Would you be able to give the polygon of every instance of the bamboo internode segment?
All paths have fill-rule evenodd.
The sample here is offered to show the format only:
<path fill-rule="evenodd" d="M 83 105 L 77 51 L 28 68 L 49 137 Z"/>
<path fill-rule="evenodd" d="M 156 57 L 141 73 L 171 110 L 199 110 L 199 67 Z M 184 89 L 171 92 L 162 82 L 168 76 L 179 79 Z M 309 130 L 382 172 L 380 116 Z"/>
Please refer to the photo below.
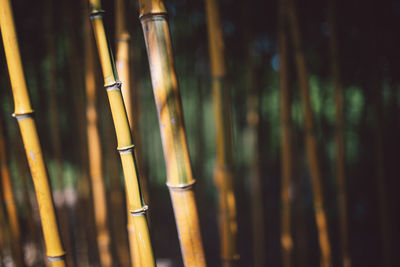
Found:
<path fill-rule="evenodd" d="M 288 77 L 288 70 L 287 57 L 288 53 L 287 48 L 287 35 L 285 15 L 286 7 L 286 0 L 279 0 L 278 15 L 279 13 L 278 30 L 279 56 L 279 76 L 280 92 L 281 126 L 281 165 L 282 175 L 281 198 L 281 236 L 282 258 L 283 266 L 288 267 L 292 266 L 292 255 L 293 243 L 291 231 L 291 209 L 290 186 L 292 182 L 292 159 L 291 124 L 291 119 Z"/>
<path fill-rule="evenodd" d="M 306 61 L 304 53 L 302 49 L 302 43 L 295 6 L 294 0 L 289 0 L 288 17 L 289 22 L 294 45 L 296 64 L 304 116 L 304 121 L 306 136 L 305 138 L 308 162 L 310 170 L 314 201 L 313 201 L 316 223 L 318 231 L 319 244 L 321 253 L 321 266 L 326 267 L 332 266 L 331 253 L 331 248 L 328 234 L 327 219 L 323 205 L 321 173 L 319 167 L 317 151 L 317 142 L 315 136 L 315 131 L 313 115 L 310 100 L 308 74 L 306 66 Z"/>
<path fill-rule="evenodd" d="M 15 29 L 11 7 L 9 0 L 0 0 L 0 24 L 5 52 L 8 66 L 13 93 L 15 108 L 14 114 L 17 119 L 20 129 L 35 188 L 46 247 L 47 255 L 49 260 L 53 266 L 65 266 L 64 257 L 65 253 L 62 246 L 58 227 L 49 183 L 34 120 L 31 116 L 32 110 L 25 81 Z"/>
<path fill-rule="evenodd" d="M 232 266 L 239 258 L 236 245 L 237 233 L 236 208 L 233 185 L 233 176 L 232 128 L 230 94 L 226 79 L 226 65 L 224 55 L 224 44 L 220 19 L 218 4 L 216 0 L 206 0 L 206 6 L 210 59 L 212 76 L 213 98 L 215 114 L 216 132 L 216 144 L 217 148 L 216 155 L 217 160 L 214 175 L 215 182 L 219 191 L 219 203 L 221 247 L 221 257 L 223 266 Z"/>
<path fill-rule="evenodd" d="M 12 187 L 11 176 L 10 171 L 8 165 L 8 161 L 6 147 L 5 132 L 3 126 L 3 122 L 0 117 L 0 171 L 2 194 L 3 192 L 3 198 L 8 218 L 11 234 L 13 240 L 12 245 L 13 254 L 16 266 L 23 266 L 23 256 L 21 240 L 21 232 L 17 208 L 15 201 L 14 193 Z"/>
<path fill-rule="evenodd" d="M 140 189 L 135 159 L 133 151 L 134 146 L 132 140 L 129 124 L 121 92 L 121 84 L 118 78 L 111 51 L 107 41 L 106 35 L 103 23 L 100 1 L 94 0 L 89 0 L 91 14 L 90 14 L 98 51 L 103 72 L 105 87 L 106 88 L 112 115 L 116 133 L 118 146 L 117 149 L 119 152 L 121 159 L 124 176 L 127 195 L 128 207 L 133 224 L 135 233 L 140 263 L 138 266 L 155 266 L 155 264 L 146 217 L 145 214 L 147 207 L 144 203 Z"/>
<path fill-rule="evenodd" d="M 192 187 L 195 182 L 192 172 L 183 120 L 182 109 L 180 95 L 173 58 L 172 47 L 168 23 L 166 17 L 166 11 L 162 1 L 150 1 L 139 1 L 140 11 L 140 16 L 146 44 L 146 48 L 150 67 L 152 83 L 158 115 L 167 172 L 167 184 L 169 188 L 175 215 L 178 231 L 182 255 L 185 266 L 206 266 L 199 224 L 197 208 Z"/>

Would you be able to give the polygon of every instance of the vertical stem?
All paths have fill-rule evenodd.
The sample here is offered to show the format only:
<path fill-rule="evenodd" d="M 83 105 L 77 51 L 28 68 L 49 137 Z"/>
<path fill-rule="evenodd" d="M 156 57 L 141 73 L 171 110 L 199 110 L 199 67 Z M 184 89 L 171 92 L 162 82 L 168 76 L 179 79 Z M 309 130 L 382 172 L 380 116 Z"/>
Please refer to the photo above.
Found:
<path fill-rule="evenodd" d="M 336 107 L 336 148 L 337 158 L 336 162 L 337 178 L 338 199 L 339 215 L 340 236 L 342 264 L 343 267 L 351 267 L 351 260 L 349 251 L 348 232 L 348 221 L 346 199 L 346 185 L 345 166 L 344 143 L 343 130 L 344 132 L 343 111 L 343 102 L 341 78 L 338 60 L 339 55 L 338 50 L 338 45 L 336 25 L 335 14 L 336 11 L 335 0 L 330 0 L 329 5 L 328 16 L 330 28 L 330 45 L 331 67 Z"/>
<path fill-rule="evenodd" d="M 207 17 L 209 49 L 212 75 L 213 98 L 215 114 L 216 132 L 217 159 L 214 174 L 214 180 L 219 191 L 219 216 L 221 247 L 221 258 L 223 266 L 235 266 L 239 258 L 236 244 L 237 234 L 236 207 L 233 185 L 233 167 L 232 140 L 232 124 L 231 115 L 230 92 L 226 78 L 226 65 L 224 55 L 224 44 L 217 0 L 206 0 L 206 9 Z"/>
<path fill-rule="evenodd" d="M 282 262 L 284 267 L 288 267 L 292 266 L 292 253 L 293 243 L 291 231 L 291 200 L 290 189 L 292 181 L 292 153 L 291 130 L 290 101 L 289 93 L 288 74 L 288 66 L 287 62 L 288 58 L 287 43 L 287 36 L 285 15 L 286 5 L 286 0 L 279 0 L 279 7 L 278 35 L 279 51 L 279 80 L 280 88 L 281 130 L 281 171 L 282 175 L 281 194 L 281 234 Z"/>
<path fill-rule="evenodd" d="M 94 43 L 88 19 L 86 17 L 85 22 L 85 57 L 86 55 L 85 66 L 86 71 L 85 75 L 86 95 L 86 107 L 87 135 L 89 167 L 92 189 L 95 220 L 97 231 L 97 240 L 101 266 L 112 266 L 112 256 L 110 248 L 110 235 L 108 226 L 107 215 L 108 213 L 107 208 L 106 191 L 102 169 L 102 152 L 98 124 L 96 104 L 96 91 L 94 71 L 94 55 L 93 51 L 94 47 Z"/>
<path fill-rule="evenodd" d="M 167 13 L 162 0 L 146 0 L 139 1 L 140 13 L 140 18 L 144 34 L 152 81 L 153 89 L 158 115 L 167 172 L 167 182 L 172 200 L 179 237 L 184 266 L 206 266 L 200 230 L 197 208 L 194 196 L 193 186 L 196 180 L 193 177 L 183 120 L 182 109 L 179 88 L 173 58 L 172 47 L 167 19 L 166 20 Z"/>
<path fill-rule="evenodd" d="M 12 187 L 11 176 L 10 171 L 8 165 L 8 160 L 6 146 L 6 141 L 5 130 L 3 127 L 4 123 L 1 117 L 0 120 L 0 167 L 1 185 L 2 191 L 10 228 L 13 241 L 12 244 L 12 248 L 15 262 L 17 266 L 23 266 L 23 255 L 21 237 L 21 232 L 20 225 L 18 217 L 18 213 L 14 195 Z"/>
<path fill-rule="evenodd" d="M 146 217 L 147 206 L 144 203 L 141 192 L 138 177 L 136 160 L 133 151 L 134 146 L 132 140 L 128 119 L 121 91 L 121 84 L 118 78 L 110 48 L 108 44 L 102 17 L 103 13 L 99 0 L 90 0 L 90 16 L 92 23 L 101 65 L 103 72 L 105 88 L 107 92 L 116 133 L 118 145 L 117 149 L 120 155 L 125 181 L 128 203 L 128 207 L 133 224 L 137 244 L 138 256 L 135 260 L 135 266 L 155 266 L 155 264 Z"/>
<path fill-rule="evenodd" d="M 65 253 L 62 246 L 53 203 L 50 187 L 38 137 L 35 123 L 32 117 L 33 111 L 31 107 L 25 80 L 20 56 L 11 7 L 9 0 L 0 0 L 0 25 L 10 77 L 13 93 L 15 108 L 14 116 L 15 116 L 19 125 L 35 188 L 39 209 L 48 258 L 53 266 L 65 266 L 64 257 Z"/>
<path fill-rule="evenodd" d="M 323 205 L 323 197 L 321 175 L 317 153 L 317 143 L 315 133 L 313 114 L 311 107 L 309 89 L 308 74 L 304 52 L 302 49 L 302 43 L 295 6 L 294 0 L 289 0 L 289 6 L 288 10 L 289 14 L 289 20 L 295 53 L 295 57 L 298 76 L 302 103 L 303 107 L 304 121 L 306 135 L 305 139 L 306 143 L 307 155 L 311 177 L 311 182 L 313 190 L 313 201 L 320 248 L 321 256 L 321 266 L 325 267 L 329 267 L 332 265 L 331 258 L 331 248 L 328 233 L 327 219 Z"/>

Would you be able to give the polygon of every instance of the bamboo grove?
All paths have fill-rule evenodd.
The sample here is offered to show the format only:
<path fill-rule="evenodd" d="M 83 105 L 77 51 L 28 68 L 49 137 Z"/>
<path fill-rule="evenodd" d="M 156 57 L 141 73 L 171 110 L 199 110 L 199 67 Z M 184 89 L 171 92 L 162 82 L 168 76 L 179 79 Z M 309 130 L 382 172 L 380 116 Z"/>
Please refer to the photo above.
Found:
<path fill-rule="evenodd" d="M 400 14 L 396 1 L 375 2 L 371 0 L 350 2 L 333 0 L 303 2 L 296 0 L 255 1 L 243 3 L 231 0 L 180 1 L 176 0 L 48 0 L 30 1 L 0 0 L 0 266 L 278 266 L 289 267 L 306 266 L 341 267 L 362 266 L 396 266 L 395 249 L 399 233 L 396 228 L 400 221 L 397 187 L 397 158 L 400 130 L 400 56 L 397 18 Z"/>

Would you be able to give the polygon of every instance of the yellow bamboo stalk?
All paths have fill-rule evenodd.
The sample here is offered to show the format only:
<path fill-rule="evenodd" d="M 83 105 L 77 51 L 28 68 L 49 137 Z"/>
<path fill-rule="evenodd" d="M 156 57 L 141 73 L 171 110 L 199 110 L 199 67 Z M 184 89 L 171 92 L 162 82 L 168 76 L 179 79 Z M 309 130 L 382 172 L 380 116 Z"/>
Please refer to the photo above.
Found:
<path fill-rule="evenodd" d="M 96 104 L 96 89 L 94 71 L 94 55 L 93 50 L 94 46 L 94 42 L 91 31 L 89 21 L 86 17 L 85 22 L 85 65 L 86 109 L 87 131 L 88 156 L 89 160 L 89 170 L 91 182 L 93 198 L 93 203 L 97 236 L 97 242 L 101 266 L 113 266 L 112 257 L 110 245 L 111 239 L 108 226 L 107 214 L 108 214 L 107 208 L 106 191 L 102 169 L 102 153 L 100 137 L 98 126 L 98 122 Z"/>
<path fill-rule="evenodd" d="M 167 12 L 163 3 L 161 0 L 139 0 L 140 14 L 140 18 L 145 39 L 155 100 L 157 109 L 165 159 L 167 172 L 167 185 L 169 189 L 172 201 L 179 237 L 184 266 L 206 266 L 200 230 L 197 208 L 194 196 L 193 186 L 196 180 L 193 177 L 183 121 L 182 109 L 178 83 L 173 58 L 172 47 L 167 19 Z"/>
<path fill-rule="evenodd" d="M 23 266 L 23 255 L 21 237 L 21 231 L 18 217 L 18 213 L 14 195 L 12 187 L 11 176 L 10 171 L 8 167 L 8 160 L 6 146 L 5 134 L 3 126 L 3 122 L 0 117 L 0 167 L 1 183 L 3 198 L 5 204 L 6 212 L 7 212 L 12 239 L 13 240 L 12 245 L 13 254 L 16 266 Z"/>
<path fill-rule="evenodd" d="M 9 0 L 0 0 L 0 25 L 13 93 L 15 108 L 14 114 L 19 125 L 23 141 L 33 180 L 38 203 L 45 243 L 46 245 L 47 256 L 53 267 L 65 266 L 64 258 L 65 254 L 61 242 L 49 183 L 38 137 L 35 123 L 32 117 L 33 112 L 29 98 L 23 71 L 15 29 L 11 6 Z"/>
<path fill-rule="evenodd" d="M 305 131 L 306 135 L 305 138 L 308 162 L 311 176 L 311 182 L 313 190 L 313 202 L 319 242 L 321 257 L 321 267 L 331 267 L 332 263 L 331 258 L 331 247 L 328 234 L 326 214 L 323 205 L 323 196 L 321 180 L 321 175 L 319 167 L 319 163 L 317 153 L 317 145 L 316 141 L 313 114 L 311 107 L 309 92 L 309 87 L 308 74 L 304 52 L 302 49 L 302 42 L 295 6 L 294 0 L 289 0 L 288 16 L 293 42 L 295 55 L 296 65 L 303 108 Z"/>
<path fill-rule="evenodd" d="M 330 0 L 329 3 L 328 17 L 330 29 L 330 41 L 331 71 L 335 96 L 336 112 L 336 150 L 337 156 L 336 160 L 338 199 L 339 217 L 341 252 L 342 267 L 351 267 L 351 260 L 349 251 L 348 230 L 348 220 L 346 200 L 346 187 L 345 164 L 344 143 L 343 130 L 344 132 L 343 111 L 343 103 L 342 88 L 340 70 L 338 62 L 338 45 L 336 25 L 335 15 L 336 9 L 335 2 L 334 0 Z"/>
<path fill-rule="evenodd" d="M 103 14 L 101 6 L 100 0 L 89 0 L 90 8 L 90 16 L 93 28 L 103 73 L 105 86 L 108 96 L 117 137 L 118 147 L 117 149 L 120 154 L 125 181 L 128 203 L 128 207 L 133 224 L 137 243 L 138 257 L 135 257 L 135 266 L 155 266 L 155 262 L 152 249 L 146 216 L 147 207 L 144 203 L 140 188 L 137 172 L 137 167 L 133 150 L 134 146 L 132 140 L 128 119 L 121 91 L 121 83 L 118 77 L 113 60 L 112 54 L 108 44 L 102 18 Z"/>
<path fill-rule="evenodd" d="M 214 172 L 214 181 L 219 191 L 219 225 L 221 245 L 221 260 L 223 266 L 232 266 L 236 265 L 239 258 L 236 242 L 237 236 L 236 203 L 234 195 L 233 183 L 233 165 L 232 142 L 232 127 L 230 97 L 230 92 L 226 82 L 226 65 L 224 55 L 224 44 L 220 19 L 218 4 L 216 0 L 206 0 L 206 7 L 208 31 L 209 51 L 210 56 L 212 80 L 214 109 L 216 128 L 216 164 Z"/>
<path fill-rule="evenodd" d="M 291 126 L 290 105 L 288 76 L 288 66 L 287 62 L 288 58 L 287 43 L 287 35 L 285 19 L 286 4 L 286 0 L 280 0 L 279 3 L 278 35 L 279 65 L 280 102 L 281 118 L 281 171 L 282 175 L 281 194 L 281 234 L 282 262 L 284 267 L 288 267 L 292 266 L 292 257 L 293 241 L 291 231 L 291 203 L 290 188 L 292 181 L 292 157 Z"/>

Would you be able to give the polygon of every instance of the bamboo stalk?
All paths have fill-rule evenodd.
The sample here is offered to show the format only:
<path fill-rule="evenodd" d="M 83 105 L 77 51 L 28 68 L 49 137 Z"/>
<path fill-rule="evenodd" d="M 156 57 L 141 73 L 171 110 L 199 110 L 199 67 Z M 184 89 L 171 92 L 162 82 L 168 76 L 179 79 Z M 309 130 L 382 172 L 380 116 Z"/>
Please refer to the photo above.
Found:
<path fill-rule="evenodd" d="M 286 0 L 279 0 L 279 7 L 278 35 L 279 63 L 279 73 L 280 95 L 281 127 L 281 171 L 282 175 L 281 194 L 281 234 L 282 262 L 284 267 L 288 267 L 292 266 L 292 257 L 293 241 L 291 231 L 291 201 L 290 188 L 292 181 L 292 154 L 291 127 L 290 104 L 288 76 L 288 66 L 287 62 L 288 58 L 287 43 L 287 33 L 285 20 Z"/>
<path fill-rule="evenodd" d="M 47 254 L 49 260 L 53 266 L 65 266 L 64 258 L 65 254 L 61 242 L 49 183 L 38 137 L 35 123 L 32 117 L 33 110 L 32 110 L 25 81 L 18 45 L 10 2 L 7 0 L 0 0 L 0 25 L 7 62 L 13 93 L 15 108 L 14 114 L 19 125 L 23 141 L 33 180 L 38 203 Z"/>
<path fill-rule="evenodd" d="M 335 17 L 336 9 L 335 0 L 330 0 L 329 5 L 328 16 L 330 28 L 330 41 L 331 71 L 335 96 L 336 114 L 336 149 L 337 157 L 336 161 L 338 198 L 340 234 L 341 252 L 342 267 L 351 267 L 351 260 L 349 251 L 348 230 L 348 220 L 346 200 L 346 185 L 345 164 L 344 143 L 343 130 L 344 132 L 343 109 L 343 102 L 341 78 L 338 60 L 339 53 L 338 52 L 338 45 L 336 23 Z"/>
<path fill-rule="evenodd" d="M 311 107 L 309 89 L 308 74 L 304 52 L 302 49 L 302 43 L 295 6 L 294 0 L 289 0 L 288 17 L 293 41 L 297 71 L 303 108 L 304 120 L 306 136 L 305 138 L 308 162 L 311 176 L 311 181 L 313 192 L 313 202 L 319 242 L 321 257 L 321 266 L 325 267 L 329 267 L 332 265 L 331 256 L 331 247 L 328 234 L 326 214 L 323 205 L 323 197 L 321 175 L 317 153 L 317 140 L 316 142 L 313 114 Z"/>
<path fill-rule="evenodd" d="M 167 172 L 167 185 L 169 189 L 172 201 L 179 237 L 184 266 L 205 266 L 205 261 L 199 223 L 197 208 L 195 200 L 193 187 L 195 180 L 193 177 L 183 121 L 182 109 L 179 88 L 173 58 L 172 47 L 167 19 L 167 13 L 164 4 L 161 0 L 139 0 L 140 14 L 140 18 L 144 35 L 149 63 L 154 94 L 158 115 Z"/>
<path fill-rule="evenodd" d="M 85 64 L 85 70 L 86 104 L 87 138 L 89 165 L 89 170 L 92 189 L 95 220 L 97 231 L 97 242 L 101 266 L 112 266 L 113 262 L 110 245 L 111 239 L 108 224 L 107 216 L 108 212 L 107 208 L 106 191 L 102 167 L 102 153 L 99 130 L 98 129 L 98 122 L 96 104 L 96 89 L 94 71 L 94 52 L 93 54 L 94 43 L 88 19 L 85 19 Z"/>
<path fill-rule="evenodd" d="M 0 116 L 0 167 L 1 183 L 3 198 L 5 205 L 6 210 L 8 217 L 11 234 L 13 242 L 12 243 L 12 248 L 14 259 L 16 266 L 23 266 L 23 255 L 21 237 L 21 232 L 17 208 L 13 191 L 12 187 L 11 176 L 10 171 L 8 165 L 8 160 L 6 147 L 5 130 L 3 126 L 5 124 Z"/>
<path fill-rule="evenodd" d="M 102 18 L 103 14 L 99 0 L 89 0 L 90 8 L 90 16 L 93 28 L 103 73 L 105 86 L 109 100 L 117 138 L 118 145 L 117 149 L 121 158 L 125 182 L 128 201 L 128 207 L 134 227 L 138 251 L 138 257 L 135 257 L 135 266 L 155 266 L 155 264 L 146 217 L 147 206 L 144 203 L 140 188 L 137 172 L 137 167 L 133 150 L 134 146 L 133 144 L 126 111 L 121 91 L 121 84 L 118 77 L 113 60 L 112 54 L 108 44 Z"/>
<path fill-rule="evenodd" d="M 226 65 L 224 55 L 224 44 L 220 19 L 218 4 L 216 0 L 206 0 L 206 6 L 210 60 L 211 64 L 214 109 L 216 128 L 216 144 L 217 148 L 216 157 L 216 164 L 214 172 L 214 181 L 219 191 L 219 222 L 221 246 L 221 260 L 223 266 L 235 266 L 239 258 L 236 242 L 237 236 L 236 203 L 234 195 L 233 180 L 234 176 L 233 169 L 234 167 L 232 149 L 232 126 L 231 115 L 230 92 L 226 78 Z"/>

